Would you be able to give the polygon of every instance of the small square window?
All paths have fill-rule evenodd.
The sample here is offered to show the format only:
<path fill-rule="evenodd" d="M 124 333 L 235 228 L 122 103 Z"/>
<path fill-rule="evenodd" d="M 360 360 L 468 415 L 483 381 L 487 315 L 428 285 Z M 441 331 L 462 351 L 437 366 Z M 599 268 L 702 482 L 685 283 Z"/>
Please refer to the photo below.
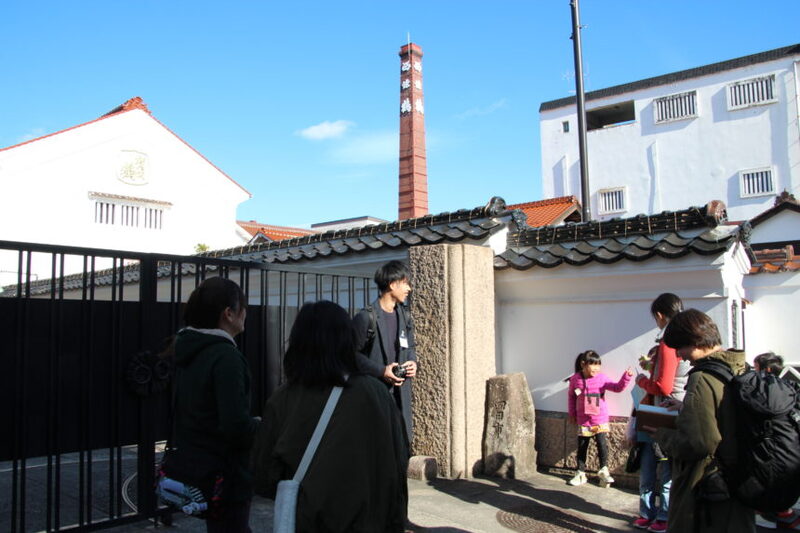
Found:
<path fill-rule="evenodd" d="M 771 195 L 775 193 L 775 183 L 772 168 L 770 167 L 740 171 L 739 175 L 740 179 L 740 196 L 743 198 Z"/>
<path fill-rule="evenodd" d="M 563 121 L 562 124 L 562 130 L 565 134 L 566 133 L 570 131 L 570 126 L 569 121 Z"/>
<path fill-rule="evenodd" d="M 623 212 L 627 210 L 626 200 L 625 187 L 618 187 L 616 188 L 601 189 L 598 193 L 599 204 L 598 205 L 598 213 L 602 215 Z"/>

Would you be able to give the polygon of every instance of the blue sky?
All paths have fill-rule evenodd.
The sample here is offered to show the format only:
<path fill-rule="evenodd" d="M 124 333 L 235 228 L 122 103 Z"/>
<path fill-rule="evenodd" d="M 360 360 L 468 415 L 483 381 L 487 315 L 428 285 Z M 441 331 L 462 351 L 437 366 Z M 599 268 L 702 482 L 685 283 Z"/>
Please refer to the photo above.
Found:
<path fill-rule="evenodd" d="M 5 1 L 0 9 L 0 147 L 95 119 L 133 96 L 141 96 L 155 116 L 254 195 L 239 207 L 238 219 L 293 226 L 363 215 L 393 220 L 397 217 L 397 154 L 399 111 L 399 50 L 408 35 L 424 49 L 425 116 L 428 148 L 429 208 L 434 213 L 481 206 L 496 194 L 511 204 L 541 199 L 538 112 L 539 103 L 574 94 L 569 0 L 431 0 L 424 2 L 350 1 L 152 1 Z M 799 0 L 753 2 L 740 0 L 581 0 L 586 90 L 592 90 L 798 43 Z"/>

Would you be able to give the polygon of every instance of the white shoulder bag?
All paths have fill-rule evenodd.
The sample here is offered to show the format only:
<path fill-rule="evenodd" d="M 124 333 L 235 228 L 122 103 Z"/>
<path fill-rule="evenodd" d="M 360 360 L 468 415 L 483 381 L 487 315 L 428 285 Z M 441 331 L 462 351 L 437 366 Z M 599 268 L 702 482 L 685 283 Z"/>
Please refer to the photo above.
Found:
<path fill-rule="evenodd" d="M 316 427 L 295 474 L 292 480 L 281 480 L 277 486 L 274 510 L 274 516 L 273 533 L 295 533 L 296 507 L 300 485 L 311 462 L 342 392 L 342 387 L 336 386 L 332 390 Z"/>

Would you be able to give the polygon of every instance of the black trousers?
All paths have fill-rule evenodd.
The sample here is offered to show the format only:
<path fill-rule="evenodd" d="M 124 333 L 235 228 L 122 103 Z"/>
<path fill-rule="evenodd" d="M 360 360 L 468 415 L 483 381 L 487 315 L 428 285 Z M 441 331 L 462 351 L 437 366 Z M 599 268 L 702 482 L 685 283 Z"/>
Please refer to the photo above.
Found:
<path fill-rule="evenodd" d="M 244 501 L 228 503 L 222 516 L 215 520 L 206 520 L 206 527 L 207 533 L 252 533 L 249 524 L 249 519 L 251 500 L 249 499 Z"/>
<path fill-rule="evenodd" d="M 607 436 L 606 433 L 597 433 L 596 435 L 588 437 L 580 436 L 578 438 L 577 463 L 578 470 L 585 471 L 585 465 L 588 452 L 589 443 L 591 439 L 595 439 L 600 463 L 600 468 L 607 466 L 608 450 Z"/>

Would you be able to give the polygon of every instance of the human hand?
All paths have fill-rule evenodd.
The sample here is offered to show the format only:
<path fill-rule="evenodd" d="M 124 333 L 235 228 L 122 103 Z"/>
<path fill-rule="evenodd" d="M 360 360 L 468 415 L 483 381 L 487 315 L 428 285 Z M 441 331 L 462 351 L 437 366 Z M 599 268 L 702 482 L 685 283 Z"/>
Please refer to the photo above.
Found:
<path fill-rule="evenodd" d="M 395 375 L 392 370 L 394 367 L 399 366 L 398 363 L 391 363 L 385 367 L 383 375 L 383 380 L 388 384 L 396 386 L 399 386 L 403 384 L 404 380 L 403 378 L 400 378 Z"/>
<path fill-rule="evenodd" d="M 634 372 L 634 371 L 632 367 L 628 367 L 626 371 L 626 374 L 629 376 L 633 376 Z"/>
<path fill-rule="evenodd" d="M 682 409 L 683 403 L 682 401 L 672 398 L 666 398 L 661 402 L 661 406 L 666 408 L 670 411 L 679 411 Z"/>
<path fill-rule="evenodd" d="M 407 369 L 406 376 L 406 378 L 412 378 L 416 376 L 417 369 L 417 365 L 416 361 L 408 361 L 401 365 Z"/>

